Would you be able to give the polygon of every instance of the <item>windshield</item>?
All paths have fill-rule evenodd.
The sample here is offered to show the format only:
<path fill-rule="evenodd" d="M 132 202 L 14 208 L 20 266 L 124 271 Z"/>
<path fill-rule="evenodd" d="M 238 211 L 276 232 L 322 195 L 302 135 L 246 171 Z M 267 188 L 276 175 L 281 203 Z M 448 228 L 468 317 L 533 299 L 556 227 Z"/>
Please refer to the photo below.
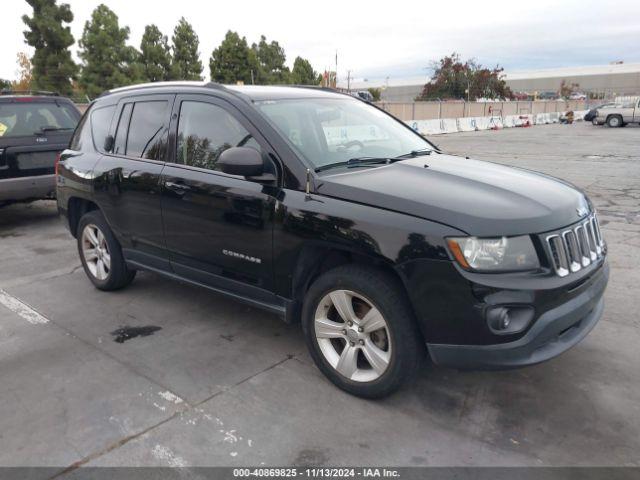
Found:
<path fill-rule="evenodd" d="M 27 136 L 48 131 L 73 130 L 78 122 L 78 115 L 68 106 L 63 104 L 59 105 L 53 102 L 41 103 L 29 101 L 22 101 L 13 103 L 0 103 L 0 137 L 4 138 L 9 137 Z"/>
<path fill-rule="evenodd" d="M 424 139 L 376 108 L 360 101 L 346 97 L 344 98 L 271 100 L 256 103 L 258 107 L 298 152 L 316 168 L 363 157 L 392 158 L 408 154 L 413 151 L 432 150 L 433 146 Z"/>

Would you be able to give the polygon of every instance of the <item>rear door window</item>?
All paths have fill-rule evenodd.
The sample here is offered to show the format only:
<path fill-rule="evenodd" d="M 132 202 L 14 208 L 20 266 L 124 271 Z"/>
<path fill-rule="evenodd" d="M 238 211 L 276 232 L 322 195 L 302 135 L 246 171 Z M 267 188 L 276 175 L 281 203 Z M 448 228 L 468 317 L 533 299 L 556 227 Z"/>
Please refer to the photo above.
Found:
<path fill-rule="evenodd" d="M 125 153 L 126 156 L 158 160 L 163 160 L 165 156 L 167 140 L 166 118 L 169 102 L 162 100 L 158 101 L 146 101 L 136 102 L 133 107 L 130 120 Z"/>
<path fill-rule="evenodd" d="M 49 132 L 74 130 L 79 120 L 79 115 L 70 106 L 53 102 L 39 102 L 23 99 L 8 103 L 0 103 L 0 137 L 6 138 L 11 137 L 29 136 Z"/>

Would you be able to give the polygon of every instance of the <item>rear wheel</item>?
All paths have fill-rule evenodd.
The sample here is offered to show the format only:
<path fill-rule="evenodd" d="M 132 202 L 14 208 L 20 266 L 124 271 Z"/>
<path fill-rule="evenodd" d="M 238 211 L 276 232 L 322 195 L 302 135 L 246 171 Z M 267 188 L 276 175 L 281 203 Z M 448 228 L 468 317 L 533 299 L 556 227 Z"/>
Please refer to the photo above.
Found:
<path fill-rule="evenodd" d="M 622 118 L 618 115 L 613 115 L 609 117 L 608 117 L 606 122 L 609 127 L 613 128 L 617 128 L 622 126 L 623 122 L 622 123 Z"/>
<path fill-rule="evenodd" d="M 307 293 L 303 308 L 303 328 L 310 353 L 319 369 L 336 385 L 349 393 L 366 398 L 378 398 L 389 394 L 398 389 L 416 370 L 420 355 L 420 336 L 404 292 L 398 282 L 390 275 L 375 269 L 356 265 L 345 265 L 329 271 L 316 280 Z"/>
<path fill-rule="evenodd" d="M 86 274 L 94 285 L 101 290 L 115 290 L 127 286 L 135 276 L 136 272 L 127 268 L 120 246 L 100 211 L 95 210 L 87 213 L 80 219 L 77 236 L 79 254 Z"/>

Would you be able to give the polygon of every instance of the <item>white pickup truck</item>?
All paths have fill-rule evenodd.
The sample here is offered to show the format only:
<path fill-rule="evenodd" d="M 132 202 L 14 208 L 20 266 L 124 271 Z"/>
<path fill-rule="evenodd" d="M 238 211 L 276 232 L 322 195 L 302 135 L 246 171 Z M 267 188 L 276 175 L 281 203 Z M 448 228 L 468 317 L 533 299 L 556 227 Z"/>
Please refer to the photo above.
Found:
<path fill-rule="evenodd" d="M 626 125 L 629 123 L 640 123 L 640 98 L 627 100 L 620 104 L 603 108 L 597 110 L 595 119 L 592 123 L 602 125 L 606 123 L 609 127 L 621 127 Z"/>

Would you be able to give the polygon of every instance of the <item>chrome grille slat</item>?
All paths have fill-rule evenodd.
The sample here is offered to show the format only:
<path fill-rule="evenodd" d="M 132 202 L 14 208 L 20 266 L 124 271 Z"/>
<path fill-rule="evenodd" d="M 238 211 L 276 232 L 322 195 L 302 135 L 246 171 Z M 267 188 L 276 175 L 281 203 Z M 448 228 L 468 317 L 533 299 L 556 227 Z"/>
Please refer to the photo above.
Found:
<path fill-rule="evenodd" d="M 587 219 L 561 231 L 550 234 L 545 237 L 547 247 L 551 257 L 552 266 L 558 276 L 563 277 L 587 267 L 605 254 L 606 248 L 595 213 L 590 215 Z"/>

